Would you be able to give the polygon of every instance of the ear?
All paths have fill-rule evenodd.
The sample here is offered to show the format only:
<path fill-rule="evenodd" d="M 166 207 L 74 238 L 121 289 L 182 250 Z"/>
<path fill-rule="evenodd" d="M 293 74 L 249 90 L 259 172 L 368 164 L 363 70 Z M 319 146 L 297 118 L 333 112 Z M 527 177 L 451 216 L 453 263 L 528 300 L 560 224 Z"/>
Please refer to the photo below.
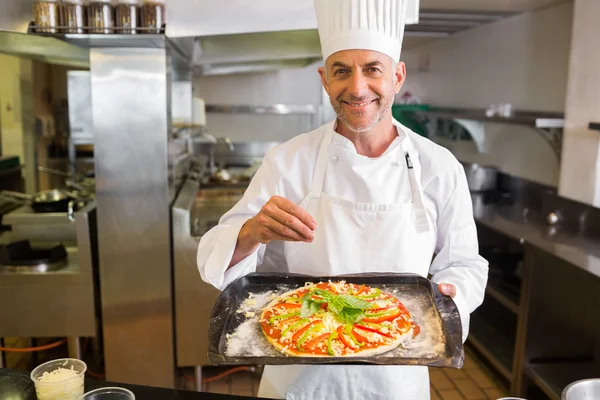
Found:
<path fill-rule="evenodd" d="M 395 93 L 398 94 L 400 91 L 406 78 L 406 67 L 405 63 L 400 61 L 396 65 L 394 84 Z"/>
<path fill-rule="evenodd" d="M 317 69 L 320 75 L 323 87 L 328 94 L 329 94 L 328 82 L 327 81 L 325 68 L 321 67 Z"/>

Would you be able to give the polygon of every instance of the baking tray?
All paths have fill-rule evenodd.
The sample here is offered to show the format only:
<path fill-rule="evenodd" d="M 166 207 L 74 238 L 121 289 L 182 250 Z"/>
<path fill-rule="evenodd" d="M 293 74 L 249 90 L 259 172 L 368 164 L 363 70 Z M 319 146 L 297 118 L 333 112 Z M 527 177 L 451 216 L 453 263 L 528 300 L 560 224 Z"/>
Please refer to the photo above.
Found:
<path fill-rule="evenodd" d="M 221 293 L 214 306 L 210 321 L 208 359 L 214 365 L 272 365 L 295 364 L 367 364 L 390 365 L 418 365 L 461 368 L 464 360 L 464 351 L 462 343 L 462 327 L 458 310 L 453 300 L 439 292 L 437 285 L 427 279 L 415 274 L 370 273 L 329 277 L 317 277 L 300 274 L 280 273 L 253 273 L 240 278 L 232 283 Z M 328 280 L 370 285 L 392 293 L 404 303 L 421 329 L 421 333 L 415 338 L 407 339 L 406 348 L 401 346 L 380 355 L 364 357 L 296 357 L 284 355 L 276 350 L 265 338 L 260 328 L 259 319 L 263 307 L 279 294 L 304 286 L 306 282 L 316 282 Z"/>

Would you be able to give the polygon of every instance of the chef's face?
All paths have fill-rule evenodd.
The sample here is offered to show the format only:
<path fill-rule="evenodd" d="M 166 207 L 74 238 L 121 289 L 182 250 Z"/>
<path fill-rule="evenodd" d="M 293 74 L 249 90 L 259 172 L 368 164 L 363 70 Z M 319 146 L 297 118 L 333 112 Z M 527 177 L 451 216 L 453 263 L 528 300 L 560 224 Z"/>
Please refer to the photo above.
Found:
<path fill-rule="evenodd" d="M 324 68 L 319 69 L 323 85 L 330 98 L 331 103 L 339 119 L 353 132 L 369 132 L 389 113 L 395 96 L 400 90 L 406 75 L 405 63 L 396 63 L 388 56 L 380 52 L 368 50 L 346 50 L 335 53 L 327 58 Z"/>

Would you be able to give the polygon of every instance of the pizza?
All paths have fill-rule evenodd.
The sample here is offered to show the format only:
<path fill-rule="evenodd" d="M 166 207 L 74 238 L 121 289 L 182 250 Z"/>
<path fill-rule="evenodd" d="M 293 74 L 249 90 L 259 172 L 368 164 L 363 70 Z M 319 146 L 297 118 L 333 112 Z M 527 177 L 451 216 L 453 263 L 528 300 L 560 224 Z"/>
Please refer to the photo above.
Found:
<path fill-rule="evenodd" d="M 408 338 L 419 334 L 420 329 L 403 303 L 394 296 L 377 288 L 349 283 L 343 281 L 333 282 L 329 281 L 312 284 L 282 294 L 269 303 L 263 310 L 260 317 L 262 331 L 269 342 L 279 351 L 289 356 L 308 357 L 337 357 L 368 356 L 381 354 L 397 347 Z"/>

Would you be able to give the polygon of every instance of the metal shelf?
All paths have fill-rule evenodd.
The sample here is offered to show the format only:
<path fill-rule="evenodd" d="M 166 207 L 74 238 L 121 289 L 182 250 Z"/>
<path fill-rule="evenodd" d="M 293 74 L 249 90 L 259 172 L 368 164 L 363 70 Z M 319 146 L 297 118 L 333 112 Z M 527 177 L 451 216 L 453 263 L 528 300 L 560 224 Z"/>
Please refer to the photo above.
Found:
<path fill-rule="evenodd" d="M 470 333 L 467 341 L 490 362 L 508 381 L 512 381 L 512 367 L 514 355 L 514 344 L 510 342 L 507 338 L 499 334 L 497 330 L 482 319 L 475 319 L 471 317 Z"/>
<path fill-rule="evenodd" d="M 432 107 L 428 110 L 422 111 L 430 115 L 445 118 L 462 119 L 487 122 L 523 125 L 541 129 L 560 128 L 564 128 L 564 114 L 560 113 L 527 111 L 515 111 L 513 116 L 507 117 L 496 116 L 488 117 L 485 109 L 453 108 Z"/>
<path fill-rule="evenodd" d="M 486 292 L 492 297 L 498 301 L 504 306 L 510 310 L 514 313 L 518 315 L 520 311 L 520 308 L 518 304 L 515 300 L 510 297 L 512 297 L 510 293 L 506 292 L 499 288 L 496 288 L 490 284 L 493 282 L 489 282 L 486 288 Z"/>
<path fill-rule="evenodd" d="M 261 114 L 284 115 L 314 115 L 318 112 L 318 108 L 313 105 L 288 105 L 284 104 L 264 105 L 229 105 L 207 104 L 205 106 L 205 112 L 232 114 Z"/>
<path fill-rule="evenodd" d="M 563 389 L 569 384 L 580 379 L 595 378 L 600 374 L 600 365 L 597 363 L 576 363 L 549 363 L 539 364 L 525 363 L 525 372 L 535 383 L 542 390 L 553 400 L 560 400 Z"/>

